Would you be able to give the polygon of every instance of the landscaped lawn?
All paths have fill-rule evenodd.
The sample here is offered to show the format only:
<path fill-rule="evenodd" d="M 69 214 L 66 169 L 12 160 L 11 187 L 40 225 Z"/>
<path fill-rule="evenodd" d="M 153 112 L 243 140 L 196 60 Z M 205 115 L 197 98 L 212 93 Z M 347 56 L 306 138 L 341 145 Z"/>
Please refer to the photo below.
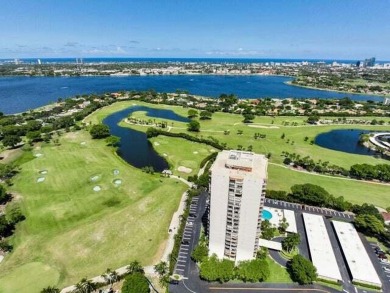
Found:
<path fill-rule="evenodd" d="M 33 153 L 42 155 L 23 164 L 21 173 L 17 175 L 11 190 L 20 202 L 27 219 L 17 226 L 16 233 L 12 240 L 14 251 L 0 264 L 0 292 L 38 292 L 43 286 L 54 285 L 60 287 L 71 285 L 84 277 L 93 277 L 101 274 L 108 268 L 117 268 L 125 265 L 134 260 L 139 260 L 144 265 L 149 265 L 159 260 L 168 236 L 167 230 L 173 213 L 177 209 L 182 193 L 186 190 L 186 186 L 177 180 L 146 174 L 122 161 L 103 141 L 91 140 L 88 132 L 80 131 L 61 135 L 59 147 L 52 144 L 34 148 Z M 122 179 L 122 184 L 117 186 L 113 183 L 113 179 Z M 39 177 L 46 178 L 43 182 L 37 183 Z M 95 186 L 100 186 L 100 191 L 93 191 Z M 119 174 L 115 175 L 113 170 L 118 170 Z M 48 174 L 40 174 L 45 169 Z"/>
<path fill-rule="evenodd" d="M 269 263 L 269 268 L 271 273 L 270 277 L 265 281 L 268 283 L 290 283 L 294 282 L 291 279 L 289 274 L 286 269 L 282 267 L 274 261 L 269 257 L 266 258 L 268 265 Z"/>

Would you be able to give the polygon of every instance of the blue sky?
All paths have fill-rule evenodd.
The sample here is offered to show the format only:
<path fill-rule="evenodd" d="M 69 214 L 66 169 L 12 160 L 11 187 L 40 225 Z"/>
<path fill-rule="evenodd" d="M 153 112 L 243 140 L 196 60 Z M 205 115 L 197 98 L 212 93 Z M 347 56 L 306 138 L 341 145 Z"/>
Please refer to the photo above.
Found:
<path fill-rule="evenodd" d="M 76 0 L 53 1 L 49 0 L 23 0 L 11 1 L 0 0 L 0 58 L 51 57 L 168 57 L 299 58 L 342 59 L 361 59 L 374 56 L 379 60 L 390 60 L 390 0 L 369 1 L 365 0 L 290 0 L 286 1 L 276 0 L 269 1 L 253 0 L 159 0 L 128 1 Z"/>

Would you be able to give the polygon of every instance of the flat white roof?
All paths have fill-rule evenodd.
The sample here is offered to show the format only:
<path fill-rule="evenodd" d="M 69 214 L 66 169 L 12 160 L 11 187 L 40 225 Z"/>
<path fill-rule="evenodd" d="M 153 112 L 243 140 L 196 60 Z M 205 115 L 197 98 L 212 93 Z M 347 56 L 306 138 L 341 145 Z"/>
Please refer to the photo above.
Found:
<path fill-rule="evenodd" d="M 347 261 L 350 271 L 352 275 L 352 280 L 358 282 L 375 285 L 381 287 L 382 285 L 378 275 L 357 232 L 355 228 L 351 223 L 336 221 L 332 221 L 335 230 L 343 251 L 345 258 Z"/>
<path fill-rule="evenodd" d="M 216 159 L 211 168 L 211 172 L 216 174 L 219 173 L 226 173 L 230 176 L 243 179 L 245 177 L 267 178 L 267 170 L 268 160 L 264 155 L 256 154 L 252 152 L 232 150 L 224 150 L 219 152 Z"/>
<path fill-rule="evenodd" d="M 297 228 L 295 216 L 295 212 L 291 210 L 288 210 L 284 209 L 283 211 L 284 217 L 289 225 L 288 226 L 286 230 L 287 232 L 296 233 L 297 233 Z"/>
<path fill-rule="evenodd" d="M 282 250 L 282 244 L 279 242 L 263 239 L 260 238 L 259 241 L 259 246 L 264 247 L 275 250 L 280 251 Z"/>
<path fill-rule="evenodd" d="M 303 217 L 312 261 L 317 270 L 318 277 L 336 281 L 342 281 L 342 277 L 332 248 L 331 242 L 328 235 L 323 217 L 319 215 L 315 215 L 306 213 L 303 213 Z"/>

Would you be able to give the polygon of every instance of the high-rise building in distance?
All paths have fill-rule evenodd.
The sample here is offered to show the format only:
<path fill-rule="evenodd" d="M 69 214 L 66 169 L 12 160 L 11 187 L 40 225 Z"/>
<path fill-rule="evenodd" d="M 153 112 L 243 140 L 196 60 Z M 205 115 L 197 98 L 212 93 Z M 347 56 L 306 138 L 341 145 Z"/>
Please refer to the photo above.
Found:
<path fill-rule="evenodd" d="M 258 244 L 261 231 L 261 216 L 265 198 L 265 191 L 267 183 L 267 169 L 268 161 L 265 156 L 250 152 L 240 151 L 222 151 L 218 155 L 210 170 L 211 172 L 210 195 L 209 232 L 209 255 L 216 254 L 220 259 L 227 258 L 237 261 L 249 260 L 254 258 L 258 248 Z"/>

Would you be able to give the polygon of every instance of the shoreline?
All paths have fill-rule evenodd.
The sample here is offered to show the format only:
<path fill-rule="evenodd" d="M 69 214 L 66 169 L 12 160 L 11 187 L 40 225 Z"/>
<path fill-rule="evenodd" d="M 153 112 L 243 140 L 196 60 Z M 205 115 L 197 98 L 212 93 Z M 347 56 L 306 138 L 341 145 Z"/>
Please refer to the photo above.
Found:
<path fill-rule="evenodd" d="M 285 84 L 292 86 L 309 89 L 316 90 L 327 91 L 331 92 L 335 92 L 343 94 L 358 95 L 363 95 L 374 96 L 379 97 L 384 99 L 388 97 L 390 97 L 390 95 L 382 95 L 371 93 L 354 93 L 346 91 L 335 90 L 331 89 L 318 88 L 310 86 L 306 86 L 294 84 L 293 85 L 291 81 L 286 81 Z"/>

